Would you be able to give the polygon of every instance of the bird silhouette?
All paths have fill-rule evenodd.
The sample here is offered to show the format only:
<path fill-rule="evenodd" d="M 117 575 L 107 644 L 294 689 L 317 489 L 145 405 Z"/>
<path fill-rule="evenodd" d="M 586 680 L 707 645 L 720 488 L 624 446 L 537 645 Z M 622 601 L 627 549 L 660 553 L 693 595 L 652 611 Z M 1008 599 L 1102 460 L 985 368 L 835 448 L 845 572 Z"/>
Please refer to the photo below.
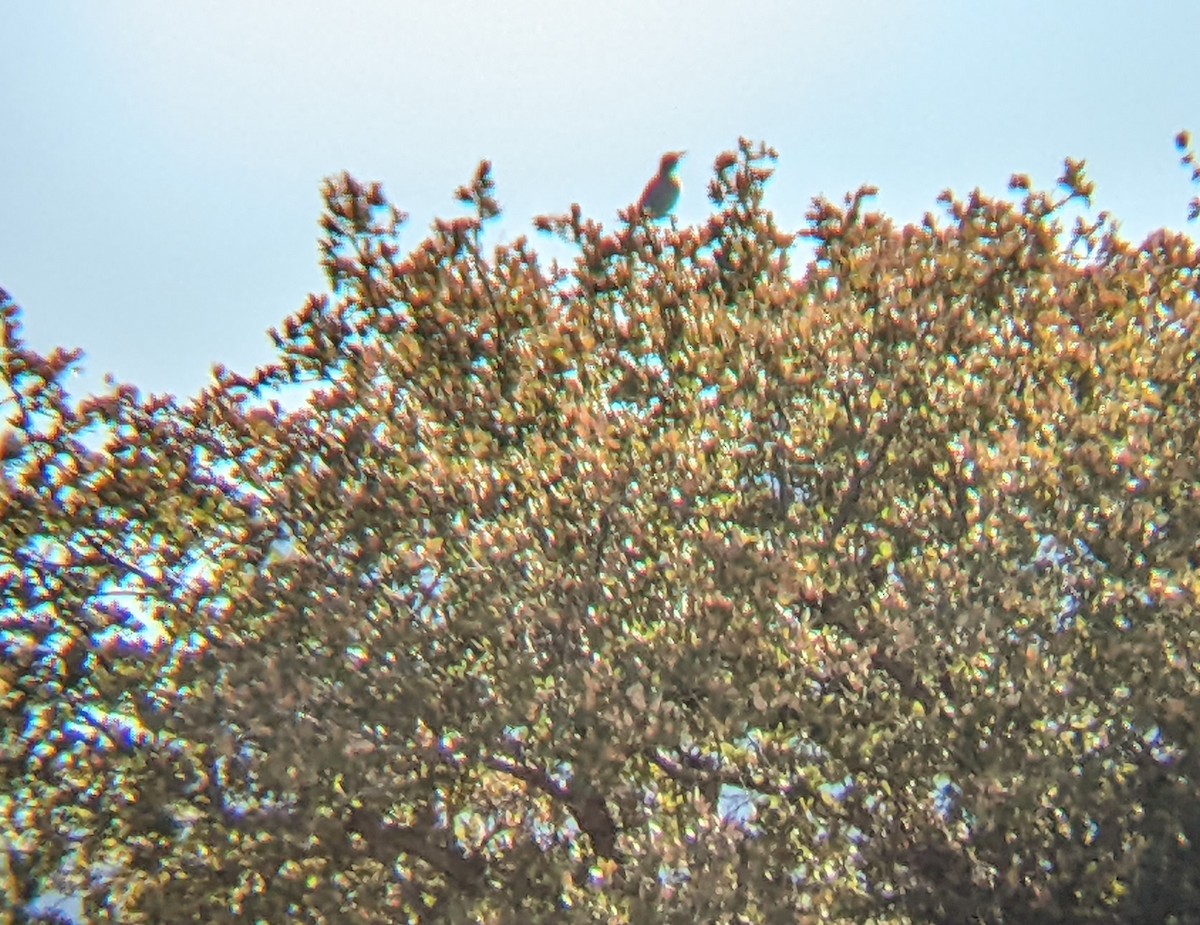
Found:
<path fill-rule="evenodd" d="M 637 203 L 637 209 L 640 214 L 651 219 L 659 219 L 667 216 L 675 206 L 681 193 L 682 185 L 675 173 L 679 162 L 686 152 L 676 151 L 667 153 L 662 156 L 658 172 L 647 184 Z"/>

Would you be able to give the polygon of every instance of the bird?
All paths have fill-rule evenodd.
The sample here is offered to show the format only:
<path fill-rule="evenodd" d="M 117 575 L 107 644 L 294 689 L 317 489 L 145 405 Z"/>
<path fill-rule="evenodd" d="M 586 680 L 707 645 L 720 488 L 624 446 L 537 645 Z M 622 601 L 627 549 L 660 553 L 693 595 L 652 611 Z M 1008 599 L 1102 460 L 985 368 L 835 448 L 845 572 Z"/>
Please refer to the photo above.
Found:
<path fill-rule="evenodd" d="M 648 182 L 637 203 L 638 213 L 652 220 L 659 219 L 667 216 L 675 206 L 681 193 L 682 185 L 675 173 L 679 162 L 687 152 L 681 151 L 666 152 L 662 157 L 657 174 Z"/>

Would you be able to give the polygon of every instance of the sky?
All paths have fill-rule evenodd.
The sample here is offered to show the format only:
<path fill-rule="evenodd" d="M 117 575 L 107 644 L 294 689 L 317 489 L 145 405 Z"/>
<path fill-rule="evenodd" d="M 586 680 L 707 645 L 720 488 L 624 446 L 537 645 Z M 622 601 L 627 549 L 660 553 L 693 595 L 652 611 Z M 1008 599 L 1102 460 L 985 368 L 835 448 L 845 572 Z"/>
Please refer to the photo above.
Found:
<path fill-rule="evenodd" d="M 217 361 L 244 373 L 274 357 L 266 331 L 326 287 L 317 251 L 321 180 L 342 170 L 381 184 L 411 218 L 405 242 L 415 247 L 435 218 L 463 214 L 452 194 L 484 157 L 492 160 L 501 204 L 500 239 L 528 235 L 543 254 L 565 257 L 561 244 L 532 230 L 533 215 L 566 212 L 573 202 L 607 225 L 637 196 L 665 150 L 686 149 L 679 221 L 702 222 L 713 159 L 743 136 L 773 144 L 782 155 L 766 200 L 784 228 L 798 229 L 814 195 L 837 199 L 866 182 L 881 187 L 876 205 L 902 221 L 918 221 L 945 188 L 1001 194 L 1014 171 L 1050 187 L 1067 156 L 1087 158 L 1099 208 L 1111 211 L 1134 241 L 1161 226 L 1187 230 L 1187 202 L 1195 194 L 1172 143 L 1179 129 L 1200 130 L 1199 2 L 1040 0 L 972 4 L 958 0 L 691 0 L 687 2 L 546 0 L 318 3 L 314 0 L 107 1 L 0 4 L 0 283 L 22 307 L 26 338 L 35 348 L 81 347 L 86 355 L 76 392 L 97 391 L 106 373 L 150 392 L 196 393 Z"/>

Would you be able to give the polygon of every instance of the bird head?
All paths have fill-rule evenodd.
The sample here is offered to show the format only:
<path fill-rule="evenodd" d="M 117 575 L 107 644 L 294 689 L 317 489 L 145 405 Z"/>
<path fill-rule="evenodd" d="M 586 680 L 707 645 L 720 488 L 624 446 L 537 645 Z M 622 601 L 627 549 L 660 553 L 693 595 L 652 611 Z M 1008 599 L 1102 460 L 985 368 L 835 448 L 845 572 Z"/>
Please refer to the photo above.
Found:
<path fill-rule="evenodd" d="M 665 153 L 662 157 L 660 164 L 660 173 L 667 174 L 673 172 L 677 167 L 679 162 L 685 155 L 687 151 L 675 151 Z"/>

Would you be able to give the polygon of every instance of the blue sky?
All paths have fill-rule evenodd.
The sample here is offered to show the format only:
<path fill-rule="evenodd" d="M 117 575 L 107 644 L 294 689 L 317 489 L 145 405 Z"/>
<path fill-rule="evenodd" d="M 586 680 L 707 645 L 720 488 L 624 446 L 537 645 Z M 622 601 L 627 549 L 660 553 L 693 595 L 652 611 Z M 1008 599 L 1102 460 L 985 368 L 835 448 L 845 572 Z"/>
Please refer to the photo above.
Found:
<path fill-rule="evenodd" d="M 0 5 L 0 119 L 4 141 L 0 196 L 0 282 L 23 307 L 27 336 L 36 347 L 81 346 L 87 354 L 79 391 L 95 390 L 106 372 L 152 391 L 195 392 L 217 360 L 242 371 L 272 358 L 266 331 L 325 285 L 316 262 L 322 178 L 346 168 L 361 179 L 376 179 L 412 218 L 409 241 L 416 244 L 434 216 L 459 214 L 452 194 L 484 156 L 493 160 L 502 205 L 501 236 L 528 233 L 548 255 L 562 250 L 530 228 L 533 214 L 565 211 L 573 201 L 606 223 L 637 195 L 665 149 L 686 148 L 680 221 L 700 221 L 713 158 L 743 135 L 776 145 L 782 157 L 767 200 L 785 227 L 797 228 L 813 195 L 839 196 L 867 181 L 881 187 L 878 205 L 904 221 L 920 218 L 943 188 L 1001 192 L 1013 171 L 1052 185 L 1065 156 L 1085 157 L 1098 186 L 1097 207 L 1112 211 L 1134 239 L 1159 226 L 1183 228 L 1191 189 L 1171 141 L 1182 127 L 1200 132 L 1200 2 L 1023 0 L 989 3 L 878 0 L 690 2 L 545 0 L 322 3 L 311 0 L 178 2 L 67 1 Z"/>

